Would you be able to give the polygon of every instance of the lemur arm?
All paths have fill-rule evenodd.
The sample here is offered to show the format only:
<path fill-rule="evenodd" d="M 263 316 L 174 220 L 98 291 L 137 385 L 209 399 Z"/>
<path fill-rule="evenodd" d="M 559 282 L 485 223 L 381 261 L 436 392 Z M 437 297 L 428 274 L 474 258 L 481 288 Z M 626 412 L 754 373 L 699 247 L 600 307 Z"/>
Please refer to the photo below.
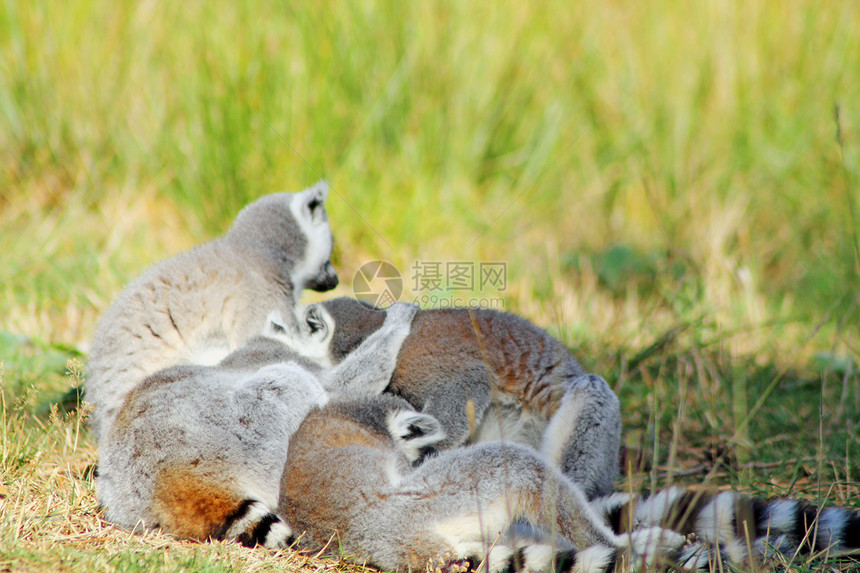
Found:
<path fill-rule="evenodd" d="M 429 389 L 423 399 L 422 412 L 432 415 L 440 422 L 446 436 L 436 447 L 441 450 L 447 449 L 468 443 L 478 434 L 490 403 L 490 393 L 486 372 L 462 372 L 455 379 L 439 380 L 435 383 L 428 381 Z M 413 396 L 403 396 L 417 406 L 422 402 L 420 398 L 413 402 Z M 504 436 L 504 431 L 499 429 L 500 438 Z"/>
<path fill-rule="evenodd" d="M 386 319 L 381 327 L 374 332 L 365 340 L 340 363 L 320 373 L 320 381 L 329 392 L 356 395 L 375 395 L 380 393 L 387 387 L 395 367 L 397 358 L 402 344 L 410 332 L 412 319 L 417 311 L 417 306 L 407 303 L 395 303 L 387 309 Z"/>

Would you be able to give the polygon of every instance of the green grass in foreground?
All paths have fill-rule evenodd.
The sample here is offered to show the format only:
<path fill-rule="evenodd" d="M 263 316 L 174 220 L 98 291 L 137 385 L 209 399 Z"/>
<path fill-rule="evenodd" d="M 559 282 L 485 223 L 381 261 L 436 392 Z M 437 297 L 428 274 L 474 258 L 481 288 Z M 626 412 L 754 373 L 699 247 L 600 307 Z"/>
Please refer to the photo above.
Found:
<path fill-rule="evenodd" d="M 860 390 L 860 256 L 858 252 L 860 185 L 860 11 L 852 0 L 751 2 L 531 3 L 385 2 L 298 5 L 113 3 L 97 0 L 61 2 L 4 3 L 0 8 L 0 347 L 3 407 L 0 452 L 0 570 L 92 569 L 96 570 L 347 569 L 343 564 L 220 544 L 198 545 L 119 531 L 100 521 L 90 475 L 97 452 L 79 416 L 44 412 L 80 374 L 96 318 L 125 284 L 150 264 L 224 231 L 240 206 L 268 191 L 301 189 L 324 175 L 333 185 L 328 208 L 337 243 L 335 262 L 344 284 L 330 296 L 347 294 L 355 270 L 367 260 L 390 259 L 409 280 L 413 261 L 505 261 L 508 290 L 457 295 L 503 298 L 504 305 L 549 329 L 610 382 L 622 398 L 630 485 L 647 489 L 669 483 L 708 484 L 764 495 L 790 494 L 859 508 Z M 823 562 L 800 557 L 773 570 L 820 571 Z"/>

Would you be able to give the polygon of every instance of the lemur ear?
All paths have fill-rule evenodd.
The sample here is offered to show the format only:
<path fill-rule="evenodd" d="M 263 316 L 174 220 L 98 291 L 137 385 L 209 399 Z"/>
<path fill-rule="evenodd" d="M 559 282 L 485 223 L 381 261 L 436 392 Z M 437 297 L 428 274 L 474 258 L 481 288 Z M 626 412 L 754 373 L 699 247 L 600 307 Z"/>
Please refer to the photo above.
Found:
<path fill-rule="evenodd" d="M 322 180 L 315 185 L 304 192 L 302 199 L 304 204 L 303 209 L 307 213 L 309 220 L 316 221 L 325 217 L 325 212 L 324 205 L 328 195 L 329 188 L 328 183 L 324 180 Z"/>
<path fill-rule="evenodd" d="M 402 439 L 407 440 L 431 438 L 438 435 L 438 439 L 444 439 L 444 433 L 438 420 L 434 417 L 428 414 L 408 412 L 403 412 L 398 419 L 402 424 L 401 430 L 404 432 L 401 435 Z"/>
<path fill-rule="evenodd" d="M 439 421 L 434 417 L 428 414 L 407 410 L 400 410 L 389 414 L 388 425 L 391 435 L 398 447 L 411 462 L 419 461 L 431 451 L 433 445 L 445 439 L 446 435 Z"/>
<path fill-rule="evenodd" d="M 264 330 L 264 334 L 275 338 L 287 336 L 287 328 L 286 324 L 283 320 L 281 313 L 277 310 L 273 310 L 268 314 L 266 322 L 266 326 Z"/>
<path fill-rule="evenodd" d="M 316 304 L 311 304 L 306 307 L 305 316 L 305 320 L 311 335 L 318 338 L 325 338 L 328 333 L 328 325 L 326 319 L 325 309 L 320 305 Z"/>

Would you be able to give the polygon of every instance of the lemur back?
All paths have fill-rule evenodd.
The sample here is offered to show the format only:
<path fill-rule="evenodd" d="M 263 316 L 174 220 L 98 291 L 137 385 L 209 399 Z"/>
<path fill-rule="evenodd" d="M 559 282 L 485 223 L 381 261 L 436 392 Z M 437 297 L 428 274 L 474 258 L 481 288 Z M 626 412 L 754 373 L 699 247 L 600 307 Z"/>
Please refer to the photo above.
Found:
<path fill-rule="evenodd" d="M 334 395 L 380 393 L 388 383 L 401 342 L 407 336 L 415 309 L 410 305 L 397 305 L 382 327 L 358 347 L 354 354 L 333 368 L 323 368 L 295 354 L 285 342 L 296 345 L 296 334 L 285 338 L 282 325 L 250 340 L 216 366 L 180 365 L 161 370 L 137 385 L 130 393 L 101 446 L 97 484 L 98 501 L 106 508 L 106 519 L 127 528 L 159 529 L 185 539 L 235 539 L 247 545 L 283 546 L 291 542 L 291 529 L 275 511 L 281 476 L 291 436 L 312 407 L 326 403 L 330 392 Z M 305 351 L 313 354 L 313 345 L 326 345 L 331 332 L 322 321 L 313 321 L 314 329 L 297 336 Z M 316 314 L 315 304 L 305 309 L 308 315 Z"/>
<path fill-rule="evenodd" d="M 488 571 L 499 571 L 518 565 L 534 572 L 572 568 L 576 571 L 607 571 L 623 560 L 632 570 L 680 547 L 684 537 L 654 527 L 623 536 L 616 536 L 599 519 L 579 488 L 531 449 L 516 444 L 484 443 L 450 450 L 422 459 L 423 452 L 444 439 L 444 432 L 433 416 L 417 412 L 400 397 L 385 394 L 346 401 L 335 401 L 311 412 L 293 436 L 282 478 L 279 509 L 299 535 L 299 546 L 314 551 L 330 546 L 387 571 L 421 570 L 444 555 L 453 553 L 473 566 L 483 561 Z M 524 518 L 547 533 L 546 541 L 520 544 L 507 535 L 513 523 Z M 555 534 L 567 541 L 563 550 L 555 545 Z"/>
<path fill-rule="evenodd" d="M 403 344 L 388 391 L 403 397 L 416 408 L 437 418 L 442 424 L 447 436 L 437 447 L 444 449 L 467 443 L 500 440 L 522 443 L 538 449 L 581 487 L 589 498 L 610 493 L 618 471 L 617 462 L 621 428 L 619 402 L 602 377 L 588 374 L 566 348 L 540 328 L 515 315 L 491 310 L 447 309 L 419 311 L 413 322 L 411 334 Z M 386 314 L 349 298 L 338 298 L 322 303 L 335 325 L 330 350 L 333 363 L 348 356 L 352 349 L 380 325 Z M 474 428 L 470 427 L 469 401 L 474 406 Z"/>
<path fill-rule="evenodd" d="M 252 337 L 262 332 L 268 312 L 278 310 L 285 321 L 293 320 L 296 293 L 305 288 L 323 291 L 336 287 L 337 277 L 329 261 L 332 249 L 332 237 L 324 206 L 328 185 L 321 183 L 300 193 L 279 193 L 268 195 L 245 207 L 238 215 L 231 229 L 222 237 L 156 264 L 127 286 L 105 312 L 98 323 L 89 354 L 86 399 L 95 405 L 90 421 L 97 439 L 101 441 L 130 390 L 150 374 L 174 364 L 215 364 Z M 294 330 L 296 325 L 288 321 L 287 328 Z"/>

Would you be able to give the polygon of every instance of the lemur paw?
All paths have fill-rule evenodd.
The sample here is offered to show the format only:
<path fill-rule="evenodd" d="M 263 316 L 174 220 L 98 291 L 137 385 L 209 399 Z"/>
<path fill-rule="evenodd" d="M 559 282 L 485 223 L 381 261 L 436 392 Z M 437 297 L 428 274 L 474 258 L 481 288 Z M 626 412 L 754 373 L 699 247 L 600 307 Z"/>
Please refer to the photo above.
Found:
<path fill-rule="evenodd" d="M 432 559 L 427 563 L 426 572 L 431 573 L 466 573 L 476 570 L 480 563 L 480 561 L 474 558 L 459 558 L 455 554 L 447 553 L 435 559 Z"/>

